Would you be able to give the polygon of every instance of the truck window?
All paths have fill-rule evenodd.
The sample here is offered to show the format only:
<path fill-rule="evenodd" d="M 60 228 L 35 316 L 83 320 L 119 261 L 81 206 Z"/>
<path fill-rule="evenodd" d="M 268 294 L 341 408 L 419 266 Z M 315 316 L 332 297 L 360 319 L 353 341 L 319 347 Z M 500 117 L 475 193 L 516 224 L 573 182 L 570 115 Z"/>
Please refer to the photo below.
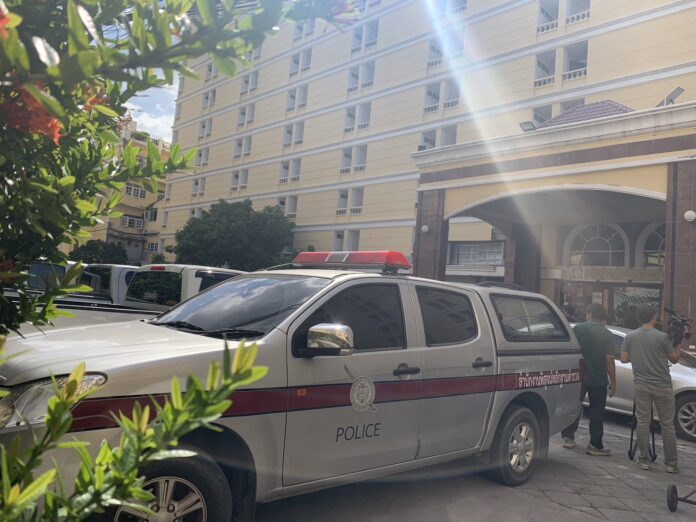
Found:
<path fill-rule="evenodd" d="M 80 283 L 92 287 L 93 291 L 89 295 L 111 298 L 110 287 L 111 269 L 107 267 L 88 267 L 83 272 L 80 278 Z"/>
<path fill-rule="evenodd" d="M 180 273 L 167 271 L 140 271 L 135 273 L 128 287 L 126 295 L 126 301 L 154 304 L 168 306 L 172 306 L 180 302 L 181 296 L 182 277 Z"/>
<path fill-rule="evenodd" d="M 306 345 L 307 332 L 311 326 L 322 323 L 336 323 L 348 326 L 353 330 L 355 350 L 402 349 L 406 347 L 403 313 L 398 285 L 388 284 L 369 284 L 352 286 L 333 297 L 312 314 L 299 329 L 296 339 L 298 346 Z"/>
<path fill-rule="evenodd" d="M 38 290 L 44 290 L 48 288 L 53 288 L 57 286 L 62 278 L 65 276 L 66 270 L 65 266 L 49 263 L 36 262 L 31 264 L 28 270 L 29 279 L 28 280 L 28 286 L 33 289 Z"/>
<path fill-rule="evenodd" d="M 467 296 L 453 292 L 425 287 L 416 287 L 417 294 L 423 319 L 426 343 L 427 347 L 462 343 L 477 337 L 477 325 L 471 302 Z"/>
<path fill-rule="evenodd" d="M 509 341 L 516 342 L 569 340 L 569 335 L 561 320 L 549 305 L 540 299 L 506 295 L 492 295 L 491 298 L 505 338 Z"/>
<path fill-rule="evenodd" d="M 220 272 L 212 272 L 198 271 L 195 276 L 201 279 L 200 287 L 199 291 L 202 291 L 223 281 L 234 277 L 239 274 Z"/>

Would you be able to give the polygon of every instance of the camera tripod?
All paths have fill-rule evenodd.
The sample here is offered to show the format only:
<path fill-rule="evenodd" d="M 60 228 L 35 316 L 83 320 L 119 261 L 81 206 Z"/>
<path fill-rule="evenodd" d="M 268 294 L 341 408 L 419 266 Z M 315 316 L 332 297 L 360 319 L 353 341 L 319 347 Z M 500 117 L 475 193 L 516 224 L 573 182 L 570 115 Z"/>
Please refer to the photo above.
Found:
<path fill-rule="evenodd" d="M 637 428 L 636 405 L 634 401 L 631 422 L 631 432 L 628 453 L 629 459 L 633 460 L 638 449 L 637 433 L 636 432 Z M 649 445 L 649 455 L 651 462 L 655 462 L 657 456 L 655 438 L 655 434 L 658 428 L 658 422 L 653 417 L 653 410 L 651 406 L 651 420 L 650 424 L 651 442 Z M 634 432 L 636 436 L 634 441 Z"/>

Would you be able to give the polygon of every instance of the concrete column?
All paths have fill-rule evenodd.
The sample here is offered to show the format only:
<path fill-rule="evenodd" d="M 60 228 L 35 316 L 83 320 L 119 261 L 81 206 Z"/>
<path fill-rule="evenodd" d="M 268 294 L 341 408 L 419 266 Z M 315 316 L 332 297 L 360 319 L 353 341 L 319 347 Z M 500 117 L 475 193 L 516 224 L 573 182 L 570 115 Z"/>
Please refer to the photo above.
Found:
<path fill-rule="evenodd" d="M 538 227 L 532 228 L 520 223 L 513 223 L 511 237 L 506 241 L 505 264 L 505 281 L 520 285 L 530 291 L 538 292 L 540 288 L 541 258 L 540 231 Z"/>
<path fill-rule="evenodd" d="M 682 161 L 669 166 L 666 209 L 665 276 L 663 294 L 663 304 L 677 310 L 679 312 L 692 318 L 696 317 L 696 252 L 696 222 L 690 223 L 685 220 L 684 213 L 689 210 L 696 210 L 696 161 Z"/>
<path fill-rule="evenodd" d="M 414 274 L 420 277 L 443 280 L 445 277 L 449 221 L 444 220 L 444 210 L 445 190 L 418 192 L 418 203 L 413 261 L 414 267 Z"/>

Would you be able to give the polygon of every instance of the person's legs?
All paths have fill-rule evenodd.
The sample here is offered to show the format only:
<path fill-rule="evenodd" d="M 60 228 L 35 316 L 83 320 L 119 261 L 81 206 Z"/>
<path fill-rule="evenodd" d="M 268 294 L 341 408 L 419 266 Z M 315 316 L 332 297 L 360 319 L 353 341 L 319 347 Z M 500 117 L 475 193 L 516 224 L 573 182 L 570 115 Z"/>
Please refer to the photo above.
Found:
<path fill-rule="evenodd" d="M 603 449 L 603 424 L 607 395 L 607 388 L 604 386 L 592 386 L 588 387 L 589 405 L 589 413 L 590 419 L 589 423 L 590 439 L 590 443 L 596 448 Z"/>
<path fill-rule="evenodd" d="M 575 439 L 575 435 L 579 426 L 580 421 L 582 417 L 582 408 L 576 419 L 573 423 L 564 429 L 561 433 L 563 440 L 563 445 L 565 448 L 572 449 L 576 447 Z M 582 395 L 580 402 L 584 400 L 586 390 L 583 382 L 581 391 Z"/>
<path fill-rule="evenodd" d="M 676 433 L 674 424 L 675 408 L 675 404 L 674 393 L 672 387 L 657 387 L 653 386 L 653 391 L 655 406 L 659 420 L 661 429 L 665 459 L 665 466 L 676 469 L 677 465 L 677 446 Z"/>
<path fill-rule="evenodd" d="M 651 462 L 649 455 L 650 425 L 651 421 L 651 410 L 653 398 L 650 393 L 648 385 L 641 383 L 635 383 L 634 388 L 634 400 L 636 408 L 637 430 L 636 430 L 639 453 L 637 457 L 641 463 L 648 464 Z"/>

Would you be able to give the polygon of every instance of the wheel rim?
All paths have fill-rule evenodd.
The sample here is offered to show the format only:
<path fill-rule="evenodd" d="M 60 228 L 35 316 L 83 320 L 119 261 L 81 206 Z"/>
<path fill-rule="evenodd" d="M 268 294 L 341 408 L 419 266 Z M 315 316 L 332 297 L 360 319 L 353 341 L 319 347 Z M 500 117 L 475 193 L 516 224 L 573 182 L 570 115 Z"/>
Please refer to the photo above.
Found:
<path fill-rule="evenodd" d="M 534 431 L 532 426 L 526 422 L 520 422 L 512 431 L 509 443 L 509 460 L 512 471 L 516 473 L 524 473 L 530 466 L 535 456 L 535 450 Z"/>
<path fill-rule="evenodd" d="M 155 498 L 147 505 L 153 513 L 149 514 L 143 513 L 133 508 L 125 506 L 120 506 L 115 515 L 113 522 L 207 522 L 207 508 L 205 500 L 199 489 L 190 482 L 180 477 L 164 476 L 147 481 L 143 489 L 153 494 Z"/>
<path fill-rule="evenodd" d="M 692 437 L 696 437 L 696 402 L 685 402 L 679 409 L 677 416 L 679 424 L 683 431 Z"/>

